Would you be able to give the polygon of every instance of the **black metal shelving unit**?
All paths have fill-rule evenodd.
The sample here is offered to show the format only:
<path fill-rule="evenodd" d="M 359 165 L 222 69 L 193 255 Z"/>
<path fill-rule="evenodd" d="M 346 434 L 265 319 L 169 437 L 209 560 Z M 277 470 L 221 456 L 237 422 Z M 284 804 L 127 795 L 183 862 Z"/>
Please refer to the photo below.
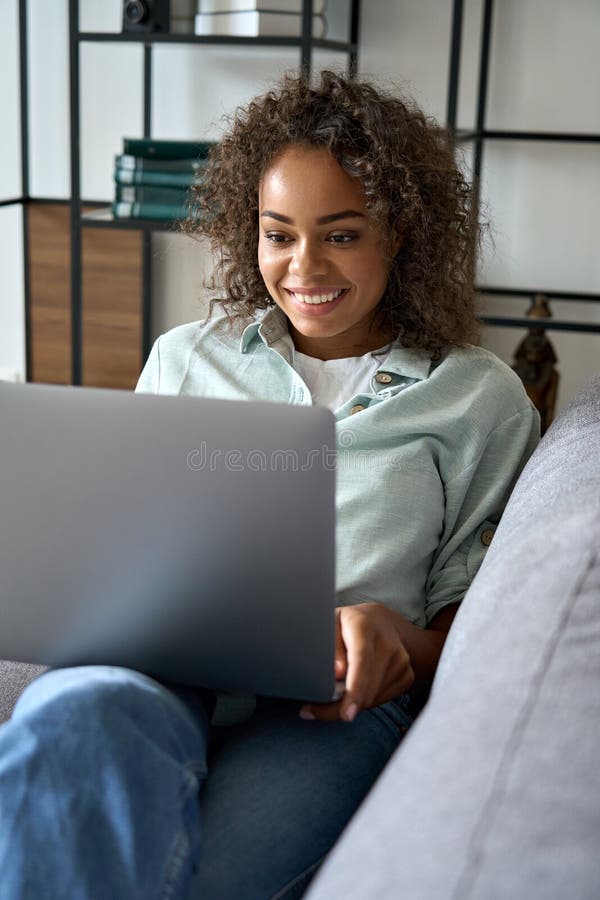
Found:
<path fill-rule="evenodd" d="M 483 12 L 480 45 L 475 125 L 474 129 L 457 129 L 457 116 L 464 6 L 463 0 L 453 0 L 453 5 L 447 99 L 447 124 L 453 133 L 456 143 L 472 142 L 474 151 L 473 171 L 476 200 L 478 204 L 485 144 L 489 140 L 508 141 L 557 142 L 579 144 L 600 144 L 600 134 L 559 132 L 536 132 L 490 129 L 486 128 L 486 116 L 489 70 L 493 31 L 494 0 L 483 0 Z M 567 331 L 585 333 L 600 333 L 600 324 L 557 320 L 553 318 L 533 320 L 525 317 L 483 315 L 482 320 L 485 324 L 501 327 L 530 328 L 532 324 L 546 330 Z M 540 287 L 520 289 L 483 286 L 478 288 L 480 294 L 518 297 L 531 300 L 537 294 L 543 294 L 552 300 L 600 303 L 600 294 L 575 292 L 559 292 Z"/>
<path fill-rule="evenodd" d="M 105 209 L 82 215 L 84 203 L 80 193 L 80 51 L 82 44 L 92 42 L 134 43 L 143 45 L 143 88 L 144 136 L 151 136 L 152 48 L 166 43 L 193 45 L 233 45 L 254 48 L 265 46 L 298 48 L 300 55 L 300 65 L 310 72 L 313 49 L 328 49 L 347 54 L 349 73 L 356 74 L 361 0 L 351 0 L 347 42 L 311 38 L 312 0 L 304 0 L 302 34 L 300 38 L 250 38 L 125 33 L 79 32 L 79 0 L 69 0 L 69 44 L 71 151 L 71 250 L 72 384 L 80 384 L 82 379 L 82 304 L 81 281 L 82 271 L 81 236 L 83 228 L 134 229 L 142 233 L 142 356 L 148 355 L 152 330 L 150 269 L 152 233 L 172 229 L 171 223 L 140 220 L 115 220 Z M 475 185 L 478 192 L 483 167 L 485 143 L 489 140 L 505 141 L 565 142 L 575 144 L 600 144 L 600 135 L 587 133 L 536 132 L 490 129 L 486 127 L 487 96 L 494 13 L 493 0 L 483 0 L 483 7 L 475 124 L 474 129 L 457 129 L 457 116 L 464 6 L 463 0 L 453 0 L 447 99 L 447 124 L 454 134 L 456 142 L 473 144 Z M 29 171 L 27 0 L 19 0 L 19 32 L 21 97 L 20 114 L 22 157 L 22 196 L 0 201 L 0 206 L 23 205 L 23 230 L 27 381 L 31 376 L 31 313 L 29 277 L 28 208 L 31 203 L 66 201 L 30 196 Z M 543 287 L 506 288 L 501 286 L 480 286 L 480 294 L 531 299 L 540 292 L 551 300 L 599 303 L 600 294 L 556 291 Z M 600 334 L 600 325 L 594 323 L 563 321 L 552 318 L 535 321 L 536 326 L 549 330 Z M 529 328 L 533 321 L 526 317 L 483 315 L 482 322 L 498 327 Z"/>
<path fill-rule="evenodd" d="M 78 385 L 82 380 L 82 228 L 104 228 L 135 229 L 142 234 L 142 336 L 141 345 L 142 358 L 146 358 L 151 347 L 152 331 L 151 261 L 152 249 L 152 236 L 154 232 L 172 229 L 173 223 L 135 219 L 114 219 L 109 209 L 83 214 L 82 209 L 86 203 L 81 197 L 80 174 L 80 50 L 83 43 L 102 42 L 140 44 L 144 46 L 143 63 L 143 98 L 144 138 L 152 135 L 151 111 L 152 99 L 152 51 L 154 46 L 168 44 L 238 46 L 252 48 L 263 47 L 298 48 L 300 55 L 300 67 L 309 74 L 311 70 L 313 49 L 333 50 L 347 55 L 349 74 L 356 75 L 360 13 L 360 0 L 351 0 L 349 10 L 348 41 L 340 41 L 312 38 L 313 0 L 303 0 L 302 19 L 302 33 L 300 37 L 244 37 L 222 36 L 208 37 L 184 34 L 80 32 L 79 27 L 79 0 L 69 0 L 71 172 L 71 293 L 72 335 L 72 383 Z"/>

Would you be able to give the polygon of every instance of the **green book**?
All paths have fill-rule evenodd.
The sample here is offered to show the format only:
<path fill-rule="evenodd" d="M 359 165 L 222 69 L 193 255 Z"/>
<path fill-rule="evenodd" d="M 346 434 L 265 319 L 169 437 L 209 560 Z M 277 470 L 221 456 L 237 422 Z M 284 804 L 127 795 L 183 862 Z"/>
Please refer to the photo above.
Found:
<path fill-rule="evenodd" d="M 113 202 L 112 207 L 112 211 L 115 218 L 127 218 L 142 219 L 162 221 L 172 221 L 187 218 L 188 214 L 188 208 L 184 205 L 170 205 L 149 203 L 129 202 Z"/>
<path fill-rule="evenodd" d="M 125 172 L 139 172 L 150 173 L 159 172 L 165 174 L 176 174 L 193 175 L 206 167 L 206 159 L 185 158 L 168 160 L 158 159 L 150 159 L 129 154 L 117 154 L 115 158 L 115 168 Z"/>
<path fill-rule="evenodd" d="M 188 190 L 195 180 L 194 173 L 149 171 L 139 170 L 123 170 L 117 167 L 114 174 L 115 182 L 119 185 L 135 186 L 133 185 L 150 186 Z"/>
<path fill-rule="evenodd" d="M 123 138 L 123 154 L 150 159 L 175 160 L 194 158 L 200 158 L 205 159 L 215 142 L 186 141 L 157 140 L 150 138 Z"/>
<path fill-rule="evenodd" d="M 126 185 L 116 184 L 115 198 L 116 202 L 151 204 L 156 204 L 170 206 L 180 206 L 186 203 L 188 191 L 188 187 L 181 188 L 176 187 L 149 185 Z"/>
<path fill-rule="evenodd" d="M 154 186 L 167 188 L 188 190 L 196 180 L 194 173 L 149 171 L 139 170 L 123 170 L 117 167 L 114 173 L 115 182 L 119 185 L 129 185 Z"/>

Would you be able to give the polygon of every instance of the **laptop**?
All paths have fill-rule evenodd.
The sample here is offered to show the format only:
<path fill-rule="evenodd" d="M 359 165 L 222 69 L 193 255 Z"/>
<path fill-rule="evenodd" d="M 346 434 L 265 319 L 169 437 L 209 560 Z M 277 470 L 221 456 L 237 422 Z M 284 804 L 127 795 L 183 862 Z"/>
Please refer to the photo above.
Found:
<path fill-rule="evenodd" d="M 334 680 L 335 620 L 335 435 L 333 414 L 325 408 L 202 398 L 141 395 L 123 391 L 34 384 L 0 384 L 0 658 L 59 667 L 92 664 L 118 665 L 142 671 L 161 681 L 231 692 L 326 702 L 341 694 Z"/>

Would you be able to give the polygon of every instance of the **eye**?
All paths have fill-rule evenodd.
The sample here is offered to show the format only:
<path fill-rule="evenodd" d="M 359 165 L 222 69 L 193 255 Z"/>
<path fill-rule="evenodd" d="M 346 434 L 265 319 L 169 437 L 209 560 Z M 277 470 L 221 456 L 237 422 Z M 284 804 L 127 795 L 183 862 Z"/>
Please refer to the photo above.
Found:
<path fill-rule="evenodd" d="M 264 236 L 267 241 L 273 244 L 282 245 L 287 244 L 292 239 L 288 236 L 280 232 L 265 232 Z"/>
<path fill-rule="evenodd" d="M 335 244 L 341 245 L 348 244 L 354 241 L 358 238 L 358 234 L 351 232 L 336 232 L 336 233 L 329 235 L 327 239 L 331 242 Z"/>

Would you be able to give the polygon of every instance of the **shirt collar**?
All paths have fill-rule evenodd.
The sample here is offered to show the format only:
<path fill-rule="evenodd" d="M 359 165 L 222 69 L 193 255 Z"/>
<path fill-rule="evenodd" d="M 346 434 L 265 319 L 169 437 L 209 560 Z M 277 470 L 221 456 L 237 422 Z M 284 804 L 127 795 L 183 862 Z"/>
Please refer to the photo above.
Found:
<path fill-rule="evenodd" d="M 240 345 L 240 352 L 246 353 L 251 344 L 256 340 L 261 340 L 268 345 L 272 344 L 288 334 L 287 319 L 282 310 L 277 306 L 272 306 L 263 311 L 258 314 L 259 318 L 248 325 L 244 330 L 241 336 Z"/>
<path fill-rule="evenodd" d="M 289 334 L 286 316 L 278 306 L 272 306 L 259 313 L 259 318 L 248 325 L 242 333 L 240 343 L 240 352 L 246 353 L 251 344 L 256 340 L 260 340 L 267 345 L 273 344 L 284 336 Z M 428 377 L 431 366 L 431 355 L 424 350 L 404 348 L 397 339 L 393 344 L 382 366 L 383 371 L 418 380 L 423 380 Z"/>
<path fill-rule="evenodd" d="M 419 380 L 423 380 L 428 377 L 431 367 L 431 354 L 423 350 L 403 347 L 397 339 L 393 344 L 391 349 L 382 366 L 382 371 L 389 372 L 402 376 Z"/>

